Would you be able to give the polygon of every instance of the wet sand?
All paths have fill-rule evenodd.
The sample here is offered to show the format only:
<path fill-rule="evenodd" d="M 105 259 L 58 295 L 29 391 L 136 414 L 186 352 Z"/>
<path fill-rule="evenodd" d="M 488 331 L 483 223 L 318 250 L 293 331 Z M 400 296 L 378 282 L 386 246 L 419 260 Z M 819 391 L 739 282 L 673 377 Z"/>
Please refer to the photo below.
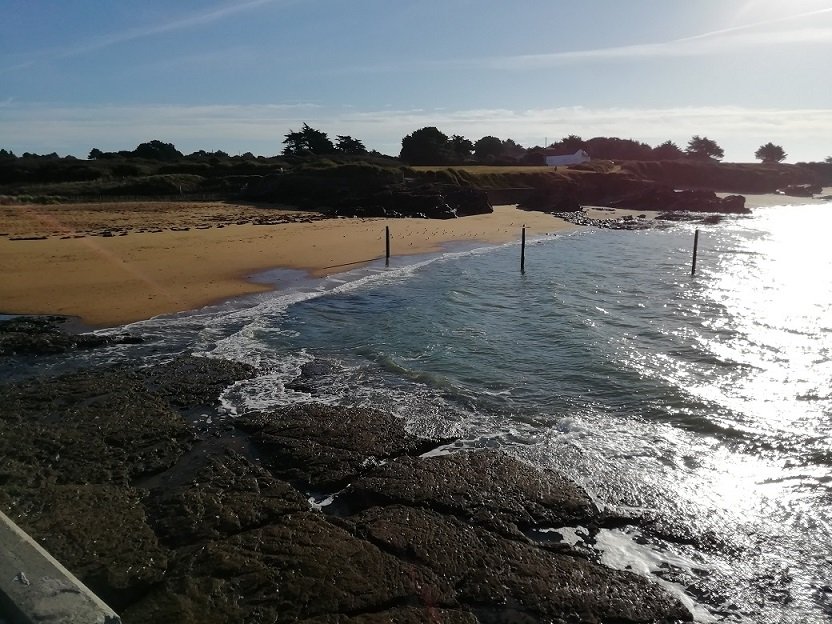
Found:
<path fill-rule="evenodd" d="M 572 231 L 577 227 L 549 214 L 519 210 L 513 206 L 496 206 L 494 213 L 450 220 L 329 218 L 315 212 L 291 210 L 280 206 L 257 206 L 220 202 L 144 202 L 37 205 L 0 205 L 0 312 L 76 316 L 89 326 L 115 326 L 164 314 L 197 308 L 229 298 L 270 290 L 272 286 L 250 281 L 253 275 L 274 268 L 302 269 L 316 277 L 343 272 L 384 256 L 384 228 L 390 226 L 392 256 L 439 252 L 445 244 L 456 242 L 502 243 L 517 240 L 524 224 L 530 237 Z M 791 198 L 780 195 L 748 195 L 748 207 L 823 202 L 816 199 Z M 585 207 L 588 218 L 611 219 L 646 212 Z"/>
<path fill-rule="evenodd" d="M 576 227 L 548 214 L 518 210 L 512 206 L 498 206 L 493 214 L 471 216 L 453 220 L 325 218 L 314 213 L 220 203 L 175 202 L 138 202 L 134 203 L 0 206 L 0 311 L 10 313 L 75 315 L 91 326 L 114 326 L 166 313 L 196 308 L 231 297 L 268 290 L 272 287 L 248 281 L 253 274 L 277 267 L 306 270 L 316 277 L 341 272 L 383 256 L 385 227 L 390 226 L 392 255 L 438 252 L 444 244 L 456 241 L 498 243 L 519 239 L 521 227 L 526 224 L 529 237 L 572 230 Z"/>

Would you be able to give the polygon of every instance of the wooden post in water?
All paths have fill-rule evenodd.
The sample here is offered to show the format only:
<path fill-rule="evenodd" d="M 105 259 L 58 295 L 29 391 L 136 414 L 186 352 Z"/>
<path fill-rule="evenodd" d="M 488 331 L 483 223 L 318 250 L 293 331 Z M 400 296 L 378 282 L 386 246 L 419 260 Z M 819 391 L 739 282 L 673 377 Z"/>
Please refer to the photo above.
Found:
<path fill-rule="evenodd" d="M 525 272 L 524 266 L 525 264 L 525 256 L 526 234 L 526 228 L 524 225 L 522 229 L 521 240 L 521 262 L 520 266 L 521 270 L 521 274 Z"/>
<path fill-rule="evenodd" d="M 385 231 L 386 255 L 386 265 L 390 266 L 389 265 L 390 253 L 390 231 L 389 226 L 385 226 Z"/>
<path fill-rule="evenodd" d="M 695 273 L 696 267 L 697 253 L 698 247 L 699 231 L 698 227 L 695 231 L 693 251 L 691 273 L 692 278 Z"/>

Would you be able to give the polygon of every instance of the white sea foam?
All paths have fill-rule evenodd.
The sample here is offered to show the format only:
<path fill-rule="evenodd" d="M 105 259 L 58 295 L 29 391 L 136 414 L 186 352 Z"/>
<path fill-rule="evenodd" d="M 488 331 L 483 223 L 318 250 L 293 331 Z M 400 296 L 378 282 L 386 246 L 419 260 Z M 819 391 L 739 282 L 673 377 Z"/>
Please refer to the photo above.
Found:
<path fill-rule="evenodd" d="M 319 498 L 312 496 L 308 497 L 308 502 L 311 508 L 318 511 L 322 511 L 324 507 L 326 507 L 330 505 L 334 502 L 336 495 L 332 494 Z"/>
<path fill-rule="evenodd" d="M 694 574 L 708 567 L 678 554 L 667 551 L 662 551 L 637 543 L 634 539 L 634 533 L 615 529 L 601 529 L 595 537 L 595 549 L 601 553 L 601 562 L 609 567 L 620 570 L 630 570 L 656 580 L 683 603 L 693 615 L 696 622 L 709 623 L 719 621 L 705 607 L 693 601 L 680 584 L 667 581 L 655 574 L 670 567 L 681 569 Z"/>

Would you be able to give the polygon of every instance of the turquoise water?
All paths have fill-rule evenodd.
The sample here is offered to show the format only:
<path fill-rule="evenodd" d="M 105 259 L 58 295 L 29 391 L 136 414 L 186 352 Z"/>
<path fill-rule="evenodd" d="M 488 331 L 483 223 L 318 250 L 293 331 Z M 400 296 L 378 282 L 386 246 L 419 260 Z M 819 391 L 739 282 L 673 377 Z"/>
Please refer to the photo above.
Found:
<path fill-rule="evenodd" d="M 116 359 L 141 352 L 160 358 L 180 348 L 254 363 L 265 370 L 260 378 L 235 385 L 223 397 L 227 414 L 306 400 L 377 406 L 402 416 L 415 433 L 458 437 L 443 453 L 462 447 L 499 447 L 538 466 L 560 470 L 585 487 L 600 506 L 621 515 L 648 519 L 646 523 L 602 530 L 592 547 L 605 563 L 650 575 L 686 601 L 700 621 L 755 622 L 827 622 L 832 616 L 832 250 L 824 238 L 832 226 L 832 205 L 758 209 L 753 215 L 702 228 L 697 276 L 690 278 L 692 226 L 638 232 L 593 230 L 543 239 L 527 246 L 526 274 L 520 275 L 518 245 L 452 251 L 440 256 L 394 260 L 392 267 L 376 265 L 323 281 L 310 281 L 287 271 L 265 276 L 291 288 L 190 314 L 137 324 L 134 329 L 157 337 L 147 346 L 114 349 L 99 357 Z M 326 363 L 325 372 L 314 379 L 315 395 L 284 388 L 308 362 Z"/>

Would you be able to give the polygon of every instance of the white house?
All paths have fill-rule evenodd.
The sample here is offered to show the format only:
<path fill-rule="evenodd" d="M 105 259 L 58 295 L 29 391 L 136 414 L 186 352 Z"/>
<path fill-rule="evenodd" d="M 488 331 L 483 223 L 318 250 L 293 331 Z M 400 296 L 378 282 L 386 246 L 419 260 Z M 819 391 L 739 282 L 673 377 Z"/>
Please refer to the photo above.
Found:
<path fill-rule="evenodd" d="M 574 154 L 554 156 L 555 155 L 545 155 L 545 162 L 547 166 L 559 166 L 579 164 L 590 161 L 590 157 L 585 150 L 579 149 Z"/>

